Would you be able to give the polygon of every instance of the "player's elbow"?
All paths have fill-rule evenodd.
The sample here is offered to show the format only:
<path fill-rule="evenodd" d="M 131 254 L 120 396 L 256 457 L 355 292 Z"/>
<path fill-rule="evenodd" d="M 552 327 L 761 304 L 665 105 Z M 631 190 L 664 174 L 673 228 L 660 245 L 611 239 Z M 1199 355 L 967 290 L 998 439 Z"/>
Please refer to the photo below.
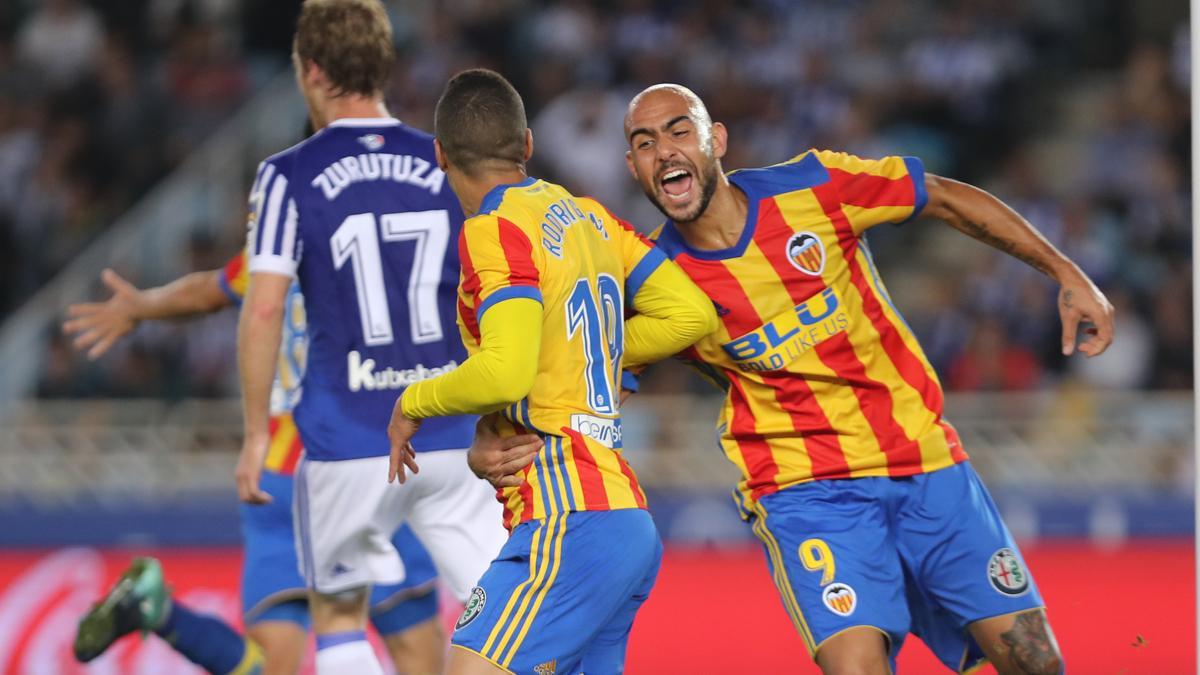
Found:
<path fill-rule="evenodd" d="M 491 408 L 497 408 L 517 402 L 527 397 L 533 388 L 537 372 L 537 365 L 536 360 L 518 359 L 495 378 L 491 390 L 493 397 Z"/>
<path fill-rule="evenodd" d="M 707 335 L 716 331 L 719 326 L 718 319 L 713 306 L 706 296 L 700 295 L 688 305 L 680 318 L 681 332 L 681 339 L 686 340 L 685 346 L 689 346 Z"/>
<path fill-rule="evenodd" d="M 274 299 L 258 298 L 251 302 L 247 302 L 243 307 L 242 311 L 244 316 L 254 322 L 272 322 L 281 320 L 284 313 L 284 305 L 282 301 L 277 301 Z"/>

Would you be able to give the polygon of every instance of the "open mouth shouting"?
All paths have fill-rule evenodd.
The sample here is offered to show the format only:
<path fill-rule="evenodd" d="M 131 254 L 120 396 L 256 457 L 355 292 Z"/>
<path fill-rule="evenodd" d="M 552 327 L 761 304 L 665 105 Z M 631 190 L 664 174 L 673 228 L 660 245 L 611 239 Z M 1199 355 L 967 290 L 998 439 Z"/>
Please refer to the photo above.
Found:
<path fill-rule="evenodd" d="M 679 167 L 672 167 L 661 173 L 659 180 L 660 191 L 669 205 L 683 205 L 689 202 L 693 194 L 693 189 L 695 181 L 692 173 L 686 169 Z"/>

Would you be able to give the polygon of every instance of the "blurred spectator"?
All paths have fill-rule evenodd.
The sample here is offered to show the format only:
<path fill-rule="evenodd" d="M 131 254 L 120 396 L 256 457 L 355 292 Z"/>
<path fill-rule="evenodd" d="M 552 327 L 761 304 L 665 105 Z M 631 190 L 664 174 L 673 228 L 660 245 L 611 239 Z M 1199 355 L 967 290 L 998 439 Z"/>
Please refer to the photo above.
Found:
<path fill-rule="evenodd" d="M 103 31 L 100 19 L 94 10 L 78 0 L 41 0 L 37 9 L 26 21 L 17 34 L 17 54 L 27 67 L 33 68 L 51 87 L 62 87 L 73 84 L 90 71 L 103 40 Z"/>
<path fill-rule="evenodd" d="M 1001 324 L 993 319 L 977 318 L 973 335 L 964 351 L 949 367 L 948 380 L 950 387 L 956 389 L 991 391 L 1016 391 L 1032 389 L 1039 384 L 1041 377 L 1041 366 L 1032 352 L 1024 347 L 1010 343 Z"/>

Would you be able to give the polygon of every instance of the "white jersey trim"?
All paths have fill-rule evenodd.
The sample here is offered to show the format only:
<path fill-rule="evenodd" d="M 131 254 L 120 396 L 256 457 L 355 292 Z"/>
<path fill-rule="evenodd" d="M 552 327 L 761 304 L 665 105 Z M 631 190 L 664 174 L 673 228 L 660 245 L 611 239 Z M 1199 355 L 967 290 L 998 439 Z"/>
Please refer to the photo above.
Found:
<path fill-rule="evenodd" d="M 368 127 L 397 125 L 401 124 L 400 120 L 390 117 L 380 117 L 376 118 L 340 118 L 331 122 L 326 126 L 333 127 Z"/>
<path fill-rule="evenodd" d="M 248 268 L 251 273 L 258 272 L 264 272 L 282 275 L 288 277 L 295 278 L 298 262 L 290 257 L 270 254 L 260 254 L 250 258 Z"/>

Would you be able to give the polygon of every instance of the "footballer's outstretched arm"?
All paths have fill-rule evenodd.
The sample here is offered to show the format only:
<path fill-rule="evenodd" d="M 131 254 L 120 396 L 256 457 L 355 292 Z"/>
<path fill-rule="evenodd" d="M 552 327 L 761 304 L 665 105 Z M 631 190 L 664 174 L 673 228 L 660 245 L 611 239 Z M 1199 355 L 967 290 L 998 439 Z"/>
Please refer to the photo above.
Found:
<path fill-rule="evenodd" d="M 293 280 L 290 276 L 267 272 L 255 272 L 250 275 L 250 281 L 239 318 L 237 347 L 239 376 L 242 392 L 244 427 L 244 441 L 236 472 L 239 497 L 243 502 L 259 504 L 271 501 L 270 495 L 259 488 L 259 478 L 270 441 L 269 420 L 269 399 L 275 372 L 281 338 L 286 296 Z"/>
<path fill-rule="evenodd" d="M 134 330 L 142 320 L 181 318 L 214 312 L 234 304 L 221 287 L 222 269 L 189 273 L 162 286 L 146 289 L 138 289 L 111 269 L 104 269 L 100 278 L 112 292 L 112 296 L 104 302 L 71 304 L 67 309 L 68 318 L 63 325 L 64 332 L 74 336 L 73 346 L 79 350 L 87 349 L 88 359 L 96 359 L 108 351 L 115 342 Z"/>
<path fill-rule="evenodd" d="M 1080 322 L 1091 322 L 1095 327 L 1078 346 L 1079 351 L 1090 357 L 1102 353 L 1112 341 L 1114 330 L 1113 308 L 1104 295 L 1078 266 L 1057 249 L 1026 220 L 990 193 L 965 183 L 926 173 L 925 184 L 929 200 L 922 214 L 943 220 L 964 233 L 1026 263 L 1053 278 L 1061 285 L 1058 306 L 1063 325 L 1062 348 L 1064 355 L 1071 355 L 1075 350 L 1076 335 Z"/>
<path fill-rule="evenodd" d="M 463 414 L 486 414 L 525 398 L 533 388 L 538 366 L 543 318 L 541 300 L 525 297 L 513 297 L 492 305 L 479 319 L 480 349 L 455 370 L 437 377 L 411 384 L 397 399 L 388 428 L 392 449 L 389 481 L 402 477 L 401 461 L 413 468 L 408 442 L 415 433 L 421 418 Z"/>
<path fill-rule="evenodd" d="M 675 355 L 718 328 L 718 321 L 712 302 L 679 267 L 664 259 L 638 287 L 630 290 L 632 307 L 637 312 L 625 323 L 625 349 L 622 363 L 625 367 L 636 368 Z"/>

